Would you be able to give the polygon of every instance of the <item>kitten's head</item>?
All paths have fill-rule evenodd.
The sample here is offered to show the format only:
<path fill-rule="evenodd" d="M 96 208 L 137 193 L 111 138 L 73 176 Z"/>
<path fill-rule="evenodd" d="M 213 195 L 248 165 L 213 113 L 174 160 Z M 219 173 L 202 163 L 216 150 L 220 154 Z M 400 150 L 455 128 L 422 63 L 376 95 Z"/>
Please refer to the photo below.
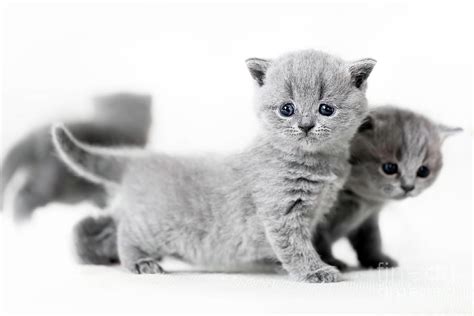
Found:
<path fill-rule="evenodd" d="M 351 156 L 352 172 L 348 184 L 349 188 L 360 195 L 374 200 L 401 199 L 418 195 L 432 184 L 438 175 L 442 166 L 441 146 L 445 138 L 462 130 L 458 128 L 452 128 L 434 123 L 425 117 L 407 110 L 403 110 L 388 106 L 373 109 L 360 127 L 351 144 Z"/>
<path fill-rule="evenodd" d="M 302 149 L 308 151 L 347 144 L 366 115 L 367 107 L 367 101 L 365 95 L 366 81 L 376 63 L 373 59 L 365 59 L 354 62 L 346 62 L 333 56 L 315 50 L 305 50 L 286 55 L 274 60 L 268 60 L 253 58 L 247 60 L 247 65 L 252 76 L 258 85 L 257 98 L 259 119 L 263 122 L 264 131 L 273 143 L 281 147 Z"/>

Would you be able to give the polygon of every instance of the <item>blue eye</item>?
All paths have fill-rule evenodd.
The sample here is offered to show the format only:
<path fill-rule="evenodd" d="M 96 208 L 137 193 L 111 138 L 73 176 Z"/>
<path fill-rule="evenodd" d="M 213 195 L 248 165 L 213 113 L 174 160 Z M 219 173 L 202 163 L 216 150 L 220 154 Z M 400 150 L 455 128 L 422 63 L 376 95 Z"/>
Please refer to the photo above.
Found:
<path fill-rule="evenodd" d="M 319 108 L 319 113 L 324 116 L 330 116 L 335 112 L 334 107 L 327 104 L 321 104 Z"/>
<path fill-rule="evenodd" d="M 427 178 L 430 173 L 430 171 L 428 167 L 424 166 L 420 166 L 417 172 L 417 176 L 423 178 Z"/>
<path fill-rule="evenodd" d="M 398 172 L 398 168 L 397 164 L 388 162 L 390 163 L 384 163 L 382 166 L 382 170 L 388 175 L 392 175 L 397 173 Z"/>
<path fill-rule="evenodd" d="M 287 103 L 283 105 L 282 105 L 279 110 L 280 114 L 285 117 L 289 117 L 293 115 L 294 113 L 294 105 L 291 103 Z"/>

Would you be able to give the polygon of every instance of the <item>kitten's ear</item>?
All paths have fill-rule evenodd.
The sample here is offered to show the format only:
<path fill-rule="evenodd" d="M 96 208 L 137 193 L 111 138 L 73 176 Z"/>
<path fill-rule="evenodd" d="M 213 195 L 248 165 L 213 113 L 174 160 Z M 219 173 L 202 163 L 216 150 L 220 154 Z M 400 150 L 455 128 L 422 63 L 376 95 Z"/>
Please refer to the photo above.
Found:
<path fill-rule="evenodd" d="M 263 86 L 266 72 L 269 67 L 271 64 L 271 60 L 262 59 L 256 58 L 250 58 L 246 60 L 246 62 L 247 66 L 251 75 L 256 82 L 257 82 L 259 86 Z"/>
<path fill-rule="evenodd" d="M 361 133 L 369 130 L 373 130 L 374 128 L 374 124 L 372 116 L 369 115 L 364 119 L 362 123 L 359 127 L 358 129 L 358 133 Z"/>
<path fill-rule="evenodd" d="M 356 88 L 361 88 L 366 81 L 373 69 L 376 63 L 376 60 L 369 58 L 365 58 L 367 59 L 362 59 L 351 63 L 349 67 L 349 71 L 351 75 L 352 79 L 352 82 Z"/>
<path fill-rule="evenodd" d="M 459 133 L 463 131 L 463 129 L 459 127 L 450 127 L 442 124 L 438 124 L 437 127 L 439 135 L 441 139 L 441 141 L 443 141 L 448 137 Z"/>

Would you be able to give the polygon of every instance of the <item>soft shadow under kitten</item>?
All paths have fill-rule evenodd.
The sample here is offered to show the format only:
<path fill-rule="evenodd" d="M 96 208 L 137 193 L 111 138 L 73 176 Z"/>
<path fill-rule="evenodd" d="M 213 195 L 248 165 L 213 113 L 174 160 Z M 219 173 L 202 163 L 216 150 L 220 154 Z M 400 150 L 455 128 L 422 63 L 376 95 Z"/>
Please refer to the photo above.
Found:
<path fill-rule="evenodd" d="M 365 96 L 366 80 L 375 64 L 374 60 L 366 59 L 350 63 L 321 52 L 309 50 L 289 54 L 274 60 L 250 59 L 246 63 L 257 84 L 257 108 L 261 126 L 261 132 L 250 147 L 241 153 L 224 157 L 182 157 L 136 151 L 109 150 L 81 144 L 64 127 L 58 126 L 52 132 L 58 152 L 63 160 L 81 176 L 105 185 L 115 194 L 110 208 L 114 221 L 117 225 L 117 243 L 120 263 L 133 273 L 159 273 L 164 272 L 158 261 L 165 256 L 172 256 L 214 270 L 230 270 L 257 262 L 278 261 L 297 280 L 311 282 L 333 282 L 339 280 L 339 272 L 322 261 L 311 244 L 311 228 L 332 205 L 349 172 L 349 143 L 366 114 L 367 102 Z M 105 236 L 110 236 L 110 232 L 104 231 Z"/>
<path fill-rule="evenodd" d="M 352 142 L 350 161 L 352 165 L 351 174 L 343 189 L 339 193 L 337 202 L 315 231 L 313 243 L 319 254 L 325 262 L 336 267 L 340 270 L 347 270 L 347 264 L 333 257 L 331 249 L 333 242 L 346 236 L 355 250 L 361 266 L 367 268 L 385 268 L 397 266 L 397 262 L 383 253 L 378 218 L 379 213 L 387 202 L 416 196 L 432 185 L 441 170 L 442 162 L 441 146 L 445 138 L 462 130 L 458 128 L 450 128 L 433 122 L 422 115 L 406 110 L 388 106 L 373 108 Z"/>
<path fill-rule="evenodd" d="M 107 196 L 103 186 L 92 183 L 75 175 L 58 159 L 53 147 L 50 134 L 50 125 L 31 131 L 7 153 L 2 165 L 1 176 L 1 199 L 0 204 L 3 204 L 5 190 L 12 177 L 20 170 L 25 170 L 27 175 L 26 180 L 14 197 L 14 219 L 19 222 L 30 218 L 34 210 L 53 202 L 59 202 L 72 204 L 84 201 L 90 201 L 102 208 L 106 205 Z M 94 117 L 89 121 L 68 123 L 68 126 L 77 138 L 87 143 L 104 146 L 118 146 L 129 145 L 142 146 L 146 144 L 151 123 L 151 96 L 127 93 L 115 93 L 94 98 Z"/>

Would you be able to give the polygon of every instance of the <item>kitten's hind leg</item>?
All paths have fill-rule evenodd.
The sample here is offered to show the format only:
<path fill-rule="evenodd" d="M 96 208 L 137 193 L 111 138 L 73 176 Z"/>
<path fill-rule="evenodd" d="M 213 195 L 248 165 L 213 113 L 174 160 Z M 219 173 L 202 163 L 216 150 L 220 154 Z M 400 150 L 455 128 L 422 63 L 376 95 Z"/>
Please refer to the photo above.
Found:
<path fill-rule="evenodd" d="M 115 222 L 111 216 L 101 216 L 96 218 L 90 216 L 83 219 L 75 225 L 73 235 L 74 233 L 74 242 L 77 254 L 81 262 L 87 264 L 108 265 L 118 263 L 119 261 L 117 249 L 117 230 Z"/>
<path fill-rule="evenodd" d="M 58 186 L 61 179 L 58 166 L 59 162 L 50 157 L 46 160 L 31 166 L 28 171 L 28 175 L 26 181 L 20 189 L 15 198 L 14 203 L 14 220 L 18 223 L 29 219 L 36 208 L 44 206 L 57 199 Z"/>
<path fill-rule="evenodd" d="M 316 231 L 313 237 L 313 245 L 323 261 L 328 264 L 336 267 L 340 272 L 348 270 L 348 265 L 344 262 L 334 257 L 332 253 L 332 242 L 325 232 L 323 227 L 319 227 Z"/>
<path fill-rule="evenodd" d="M 14 199 L 14 219 L 16 223 L 20 223 L 30 219 L 34 211 L 38 208 L 46 205 L 54 199 L 53 188 L 38 188 L 38 184 L 33 180 L 28 180 L 20 189 L 16 195 Z"/>
<path fill-rule="evenodd" d="M 118 244 L 118 248 L 120 261 L 123 267 L 132 272 L 138 274 L 157 274 L 164 273 L 163 269 L 159 263 L 160 257 L 156 255 L 152 256 L 141 249 L 137 246 L 127 234 L 124 229 L 119 226 Z"/>
<path fill-rule="evenodd" d="M 324 262 L 328 264 L 329 265 L 336 267 L 339 271 L 343 272 L 348 270 L 348 266 L 345 262 L 334 257 L 325 257 L 327 258 L 322 258 Z"/>
<path fill-rule="evenodd" d="M 361 266 L 367 268 L 388 268 L 397 267 L 398 265 L 397 261 L 384 254 L 382 248 L 381 234 L 378 223 L 378 213 L 368 218 L 359 228 L 350 233 L 348 237 L 351 244 L 354 248 L 357 254 Z"/>

